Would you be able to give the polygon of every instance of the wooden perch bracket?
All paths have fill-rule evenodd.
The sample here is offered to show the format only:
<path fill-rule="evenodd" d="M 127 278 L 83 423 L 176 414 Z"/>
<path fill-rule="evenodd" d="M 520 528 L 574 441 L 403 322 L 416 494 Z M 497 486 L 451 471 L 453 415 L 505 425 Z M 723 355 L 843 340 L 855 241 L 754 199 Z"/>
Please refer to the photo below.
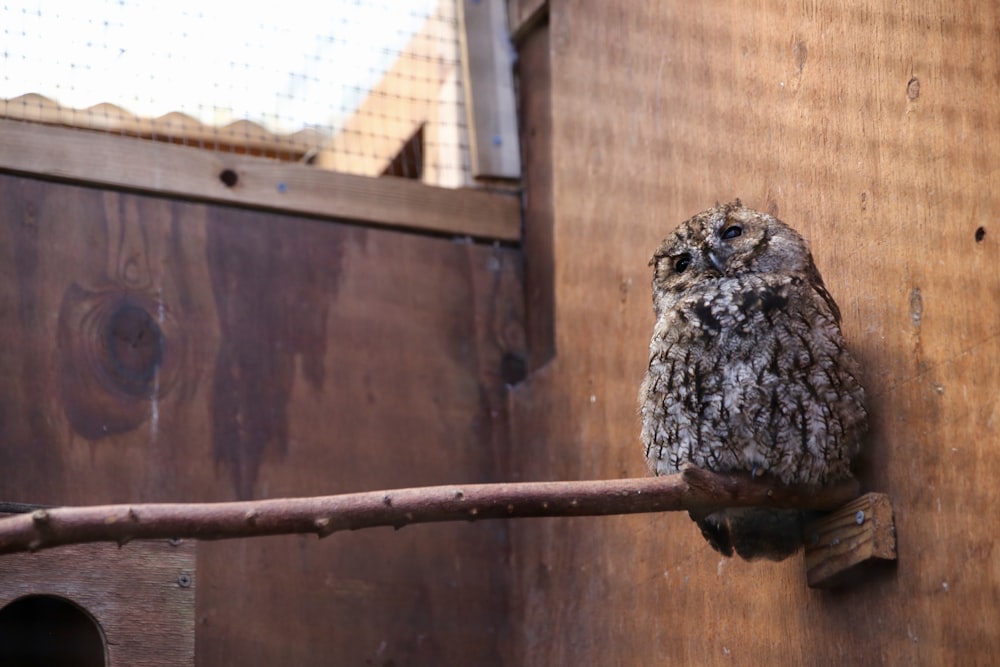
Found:
<path fill-rule="evenodd" d="M 896 539 L 893 512 L 888 496 L 881 493 L 868 493 L 850 502 L 807 526 L 805 533 L 806 539 L 805 556 L 808 586 L 816 588 L 836 588 L 848 585 L 874 566 L 896 560 Z"/>

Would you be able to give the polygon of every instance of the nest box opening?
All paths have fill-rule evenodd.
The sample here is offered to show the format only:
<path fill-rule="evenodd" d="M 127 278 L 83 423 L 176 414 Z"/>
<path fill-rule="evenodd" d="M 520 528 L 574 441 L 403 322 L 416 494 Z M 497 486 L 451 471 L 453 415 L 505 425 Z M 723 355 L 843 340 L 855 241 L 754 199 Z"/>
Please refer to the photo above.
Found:
<path fill-rule="evenodd" d="M 65 598 L 52 595 L 28 595 L 15 600 L 0 609 L 0 664 L 27 667 L 69 667 L 104 667 L 107 663 L 106 641 L 100 625 L 85 609 Z"/>

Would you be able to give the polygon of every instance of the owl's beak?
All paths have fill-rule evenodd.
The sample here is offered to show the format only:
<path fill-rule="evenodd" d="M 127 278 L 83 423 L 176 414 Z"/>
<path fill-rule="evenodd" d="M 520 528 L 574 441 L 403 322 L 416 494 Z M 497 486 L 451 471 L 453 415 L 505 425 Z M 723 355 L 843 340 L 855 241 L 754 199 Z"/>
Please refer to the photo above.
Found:
<path fill-rule="evenodd" d="M 709 264 L 721 274 L 725 274 L 725 266 L 724 261 L 717 256 L 714 252 L 709 251 L 704 254 Z"/>

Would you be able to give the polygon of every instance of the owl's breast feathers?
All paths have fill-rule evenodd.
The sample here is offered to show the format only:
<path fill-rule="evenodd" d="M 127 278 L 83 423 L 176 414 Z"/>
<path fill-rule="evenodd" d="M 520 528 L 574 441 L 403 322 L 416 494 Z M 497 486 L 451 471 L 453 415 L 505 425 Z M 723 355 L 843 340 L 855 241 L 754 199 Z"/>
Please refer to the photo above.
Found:
<path fill-rule="evenodd" d="M 685 292 L 657 321 L 650 347 L 650 364 L 642 392 L 643 434 L 651 467 L 659 474 L 678 471 L 688 464 L 716 471 L 766 469 L 787 482 L 815 483 L 846 475 L 867 419 L 856 365 L 850 357 L 840 332 L 837 313 L 831 307 L 827 297 L 799 275 L 753 274 L 711 281 Z"/>

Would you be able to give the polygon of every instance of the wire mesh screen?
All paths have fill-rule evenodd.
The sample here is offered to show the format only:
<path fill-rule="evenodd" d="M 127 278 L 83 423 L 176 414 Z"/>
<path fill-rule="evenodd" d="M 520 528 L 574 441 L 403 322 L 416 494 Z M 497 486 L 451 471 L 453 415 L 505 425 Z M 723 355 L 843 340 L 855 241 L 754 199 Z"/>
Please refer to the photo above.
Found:
<path fill-rule="evenodd" d="M 0 63 L 0 113 L 2 117 L 62 125 L 193 146 L 306 163 L 316 167 L 369 176 L 390 175 L 419 179 L 434 186 L 457 187 L 471 183 L 456 0 L 285 0 L 273 3 L 189 0 L 7 0 L 0 5 L 3 39 Z"/>

